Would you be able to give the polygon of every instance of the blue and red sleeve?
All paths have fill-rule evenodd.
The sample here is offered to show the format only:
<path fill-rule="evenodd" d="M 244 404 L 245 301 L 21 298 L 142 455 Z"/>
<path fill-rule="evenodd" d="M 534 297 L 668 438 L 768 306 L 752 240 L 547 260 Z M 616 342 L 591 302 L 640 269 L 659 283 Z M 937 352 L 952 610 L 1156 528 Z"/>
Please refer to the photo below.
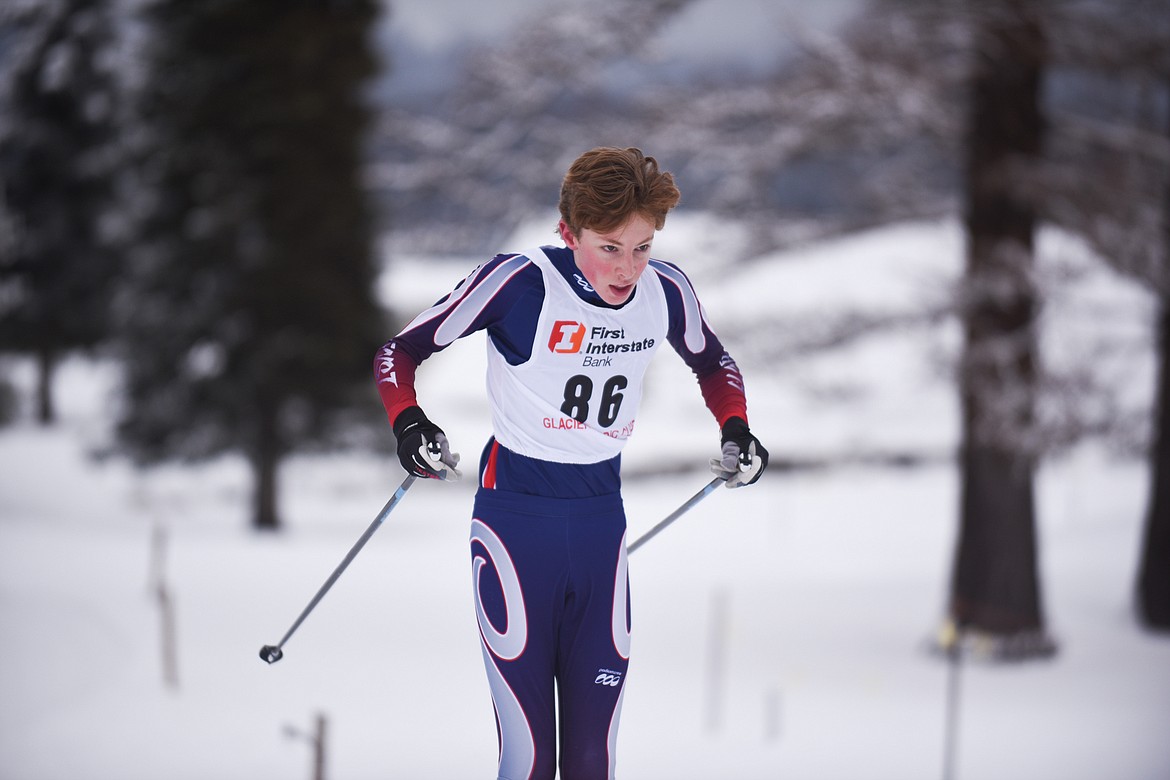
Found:
<path fill-rule="evenodd" d="M 487 329 L 489 337 L 509 362 L 519 364 L 530 358 L 532 340 L 543 294 L 543 280 L 539 269 L 521 255 L 499 255 L 479 266 L 456 285 L 454 289 L 416 317 L 378 351 L 374 364 L 376 385 L 391 425 L 401 410 L 418 404 L 415 388 L 415 370 L 426 359 L 460 338 L 478 330 Z"/>
<path fill-rule="evenodd" d="M 739 417 L 747 422 L 746 396 L 742 376 L 736 364 L 707 323 L 702 307 L 688 278 L 676 265 L 652 259 L 651 266 L 658 274 L 666 295 L 669 317 L 667 340 L 696 376 L 704 402 L 721 427 L 732 417 Z"/>

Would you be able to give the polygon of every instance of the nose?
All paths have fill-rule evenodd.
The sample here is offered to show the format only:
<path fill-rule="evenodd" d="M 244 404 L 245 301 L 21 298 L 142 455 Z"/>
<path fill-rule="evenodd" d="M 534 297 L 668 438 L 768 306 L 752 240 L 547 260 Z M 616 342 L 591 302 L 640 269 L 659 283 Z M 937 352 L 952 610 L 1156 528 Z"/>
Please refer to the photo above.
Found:
<path fill-rule="evenodd" d="M 615 264 L 615 274 L 620 281 L 625 282 L 632 281 L 636 264 L 635 260 L 632 253 L 622 253 Z"/>

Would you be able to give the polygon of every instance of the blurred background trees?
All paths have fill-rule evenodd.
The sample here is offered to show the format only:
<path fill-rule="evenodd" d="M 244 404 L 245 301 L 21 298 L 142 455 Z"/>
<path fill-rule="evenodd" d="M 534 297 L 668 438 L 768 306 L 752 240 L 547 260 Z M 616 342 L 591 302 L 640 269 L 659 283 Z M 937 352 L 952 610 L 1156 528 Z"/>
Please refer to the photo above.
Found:
<path fill-rule="evenodd" d="M 1037 558 L 1032 482 L 1037 465 L 1090 436 L 1151 455 L 1149 528 L 1138 573 L 1139 613 L 1149 625 L 1170 627 L 1170 423 L 1162 369 L 1159 414 L 1141 421 L 1117 415 L 1110 392 L 1082 371 L 1060 375 L 1046 362 L 1035 336 L 1046 288 L 1033 263 L 1037 230 L 1057 227 L 1089 243 L 1106 263 L 1152 289 L 1166 307 L 1170 208 L 1170 4 L 1167 0 L 859 1 L 855 17 L 836 31 L 790 29 L 765 73 L 701 72 L 671 79 L 655 63 L 655 36 L 700 0 L 614 0 L 543 4 L 500 45 L 468 46 L 454 82 L 421 99 L 394 101 L 369 88 L 384 66 L 369 48 L 379 7 L 373 0 L 146 2 L 117 5 L 122 95 L 101 79 L 64 81 L 49 29 L 102 37 L 84 18 L 98 2 L 54 0 L 0 16 L 5 95 L 0 334 L 5 349 L 32 350 L 69 316 L 116 302 L 116 330 L 90 322 L 81 331 L 118 349 L 126 375 L 118 428 L 122 447 L 142 462 L 242 450 L 257 473 L 255 524 L 274 527 L 277 464 L 287 453 L 344 435 L 346 416 L 371 403 L 366 384 L 372 352 L 389 334 L 372 299 L 375 239 L 419 252 L 490 254 L 524 219 L 553 209 L 564 166 L 584 149 L 598 144 L 639 145 L 659 158 L 684 181 L 685 207 L 727 216 L 748 229 L 743 261 L 786 246 L 900 220 L 959 218 L 968 232 L 966 276 L 952 293 L 948 316 L 965 324 L 965 344 L 952 369 L 965 414 L 957 461 L 963 485 L 948 617 L 958 625 L 1001 637 L 1033 637 L 1029 652 L 1048 652 Z M 43 234 L 73 237 L 73 250 L 37 250 L 68 271 L 42 275 L 89 292 L 75 307 L 30 280 L 38 229 L 68 219 L 88 227 Z M 79 108 L 51 116 L 37 101 L 53 90 Z M 81 216 L 32 217 L 32 190 L 62 216 L 75 208 Z M 101 251 L 109 234 L 120 242 L 118 274 Z M 92 187 L 110 185 L 109 161 L 118 160 L 117 197 Z M 29 166 L 50 144 L 51 177 Z M 84 345 L 74 337 L 56 336 L 60 351 Z M 98 110 L 121 101 L 126 111 Z"/>
<path fill-rule="evenodd" d="M 1049 23 L 1053 30 L 1053 58 L 1062 78 L 1051 111 L 1051 143 L 1043 179 L 1047 193 L 1045 217 L 1090 242 L 1105 262 L 1149 288 L 1160 304 L 1160 319 L 1154 328 L 1158 367 L 1154 409 L 1147 422 L 1151 488 L 1138 574 L 1137 613 L 1146 626 L 1170 630 L 1170 385 L 1170 340 L 1167 328 L 1170 294 L 1170 4 L 1160 0 L 1134 0 L 1116 5 L 1082 1 L 1055 5 Z"/>
<path fill-rule="evenodd" d="M 552 3 L 519 27 L 504 46 L 473 48 L 466 53 L 456 83 L 434 103 L 413 107 L 386 106 L 375 142 L 374 180 L 396 242 L 417 251 L 491 253 L 529 215 L 556 208 L 562 174 L 581 151 L 599 145 L 650 146 L 647 134 L 651 127 L 642 107 L 644 84 L 631 94 L 622 83 L 624 69 L 636 69 L 651 49 L 654 35 L 694 0 L 600 0 L 586 4 Z"/>

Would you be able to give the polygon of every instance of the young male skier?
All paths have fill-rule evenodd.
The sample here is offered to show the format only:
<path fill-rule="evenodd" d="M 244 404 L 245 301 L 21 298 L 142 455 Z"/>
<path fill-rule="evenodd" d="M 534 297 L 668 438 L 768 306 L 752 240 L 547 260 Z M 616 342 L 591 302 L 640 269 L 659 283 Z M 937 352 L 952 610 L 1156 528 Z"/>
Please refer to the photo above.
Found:
<path fill-rule="evenodd" d="M 709 326 L 689 280 L 677 266 L 649 257 L 653 238 L 680 197 L 672 175 L 638 149 L 602 147 L 584 153 L 572 164 L 562 182 L 558 231 L 565 247 L 546 246 L 496 257 L 476 269 L 381 348 L 375 363 L 376 383 L 397 439 L 397 452 L 404 469 L 419 477 L 457 479 L 459 456 L 452 452 L 445 433 L 424 414 L 414 392 L 415 369 L 429 356 L 472 332 L 487 330 L 487 388 L 494 430 L 482 453 L 471 530 L 475 609 L 498 728 L 498 780 L 553 780 L 557 767 L 558 715 L 561 780 L 600 780 L 614 777 L 616 735 L 631 647 L 624 512 L 620 490 L 620 452 L 635 426 L 645 367 L 665 340 L 695 373 L 703 397 L 720 428 L 721 455 L 710 466 L 731 488 L 755 483 L 768 463 L 768 452 L 749 429 L 742 375 Z"/>

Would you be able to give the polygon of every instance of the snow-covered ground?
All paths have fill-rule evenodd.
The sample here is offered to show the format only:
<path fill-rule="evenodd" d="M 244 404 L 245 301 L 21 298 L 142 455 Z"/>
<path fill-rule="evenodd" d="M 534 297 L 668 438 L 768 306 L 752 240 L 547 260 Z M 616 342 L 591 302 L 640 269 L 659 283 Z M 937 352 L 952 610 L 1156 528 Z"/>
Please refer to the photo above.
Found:
<path fill-rule="evenodd" d="M 466 538 L 473 484 L 418 484 L 286 646 L 285 659 L 270 667 L 256 656 L 261 645 L 276 642 L 403 478 L 394 459 L 360 452 L 293 459 L 283 471 L 284 534 L 257 536 L 247 529 L 248 474 L 238 458 L 137 472 L 120 459 L 89 457 L 105 440 L 111 368 L 72 360 L 58 378 L 63 424 L 44 432 L 25 418 L 0 432 L 0 772 L 2 780 L 268 780 L 311 777 L 309 731 L 318 712 L 327 718 L 326 771 L 333 780 L 488 778 L 495 767 L 495 733 L 471 604 Z M 927 650 L 942 613 L 956 522 L 956 474 L 944 458 L 912 470 L 866 466 L 868 453 L 912 451 L 937 456 L 951 451 L 958 431 L 948 369 L 958 338 L 954 323 L 923 322 L 867 336 L 828 354 L 798 357 L 771 349 L 797 331 L 848 314 L 911 314 L 944 300 L 960 269 L 961 237 L 954 223 L 897 226 L 736 266 L 726 263 L 707 218 L 679 213 L 656 242 L 656 255 L 679 261 L 694 277 L 709 317 L 733 350 L 747 379 L 753 427 L 775 455 L 843 461 L 834 469 L 771 472 L 750 490 L 718 491 L 630 559 L 635 644 L 619 743 L 619 776 L 628 779 L 911 780 L 943 776 L 949 668 Z M 954 777 L 964 780 L 1163 780 L 1170 777 L 1170 638 L 1141 631 L 1131 610 L 1147 481 L 1144 466 L 1091 442 L 1044 466 L 1038 480 L 1045 607 L 1061 652 L 1049 662 L 961 667 Z M 1045 350 L 1054 369 L 1087 363 L 1121 414 L 1148 406 L 1151 380 L 1149 296 L 1091 262 L 1073 242 L 1048 235 L 1045 269 L 1062 283 L 1046 313 Z M 626 453 L 626 498 L 633 539 L 703 486 L 717 434 L 682 363 L 665 351 L 652 369 L 638 432 Z M 437 357 L 419 373 L 426 407 L 472 464 L 487 433 L 482 341 L 474 338 Z M 469 262 L 400 257 L 384 279 L 385 300 L 407 312 L 432 302 L 470 269 Z M 178 686 L 164 685 L 161 618 L 156 597 L 159 539 L 176 617 Z M 520 249 L 551 238 L 551 224 L 539 223 L 509 245 Z M 0 365 L 22 389 L 32 380 L 25 362 Z"/>

